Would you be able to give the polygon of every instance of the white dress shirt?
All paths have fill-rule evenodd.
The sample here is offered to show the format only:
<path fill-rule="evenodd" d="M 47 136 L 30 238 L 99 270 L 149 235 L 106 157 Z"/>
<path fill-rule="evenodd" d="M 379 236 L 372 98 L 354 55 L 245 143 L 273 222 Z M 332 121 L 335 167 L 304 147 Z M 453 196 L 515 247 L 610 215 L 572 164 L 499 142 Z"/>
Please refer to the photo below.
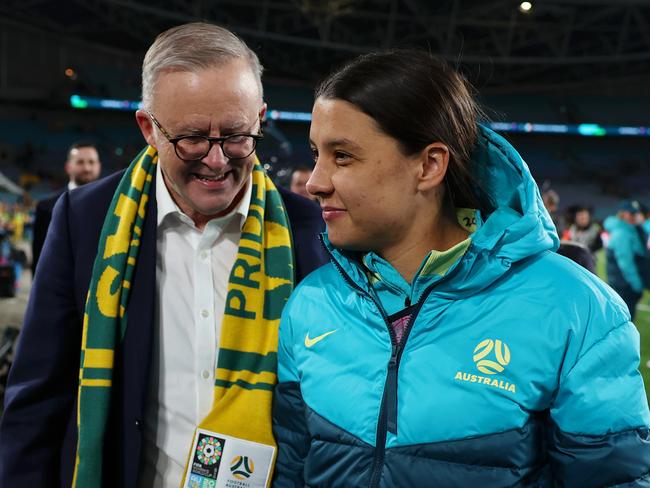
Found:
<path fill-rule="evenodd" d="M 143 467 L 140 483 L 141 487 L 179 488 L 195 429 L 211 409 L 214 389 L 214 376 L 229 275 L 236 259 L 241 231 L 247 215 L 252 191 L 252 181 L 247 182 L 247 190 L 238 206 L 228 215 L 209 221 L 203 230 L 199 230 L 190 218 L 181 211 L 171 197 L 158 166 L 156 188 L 157 211 L 156 306 L 154 345 L 150 392 L 144 424 Z"/>

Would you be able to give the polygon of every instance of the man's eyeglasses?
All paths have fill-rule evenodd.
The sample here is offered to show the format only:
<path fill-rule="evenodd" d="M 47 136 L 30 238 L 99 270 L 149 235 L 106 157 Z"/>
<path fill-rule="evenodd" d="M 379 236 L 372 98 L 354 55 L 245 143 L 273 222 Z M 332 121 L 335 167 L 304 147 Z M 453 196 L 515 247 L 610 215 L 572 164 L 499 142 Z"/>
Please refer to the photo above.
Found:
<path fill-rule="evenodd" d="M 219 144 L 226 158 L 231 159 L 241 159 L 246 158 L 252 154 L 256 148 L 257 142 L 263 138 L 263 134 L 257 134 L 237 133 L 222 137 L 212 137 L 200 135 L 190 135 L 173 137 L 164 129 L 151 112 L 147 112 L 153 122 L 160 131 L 165 137 L 174 147 L 177 156 L 184 161 L 195 161 L 203 159 L 210 151 L 215 143 Z"/>

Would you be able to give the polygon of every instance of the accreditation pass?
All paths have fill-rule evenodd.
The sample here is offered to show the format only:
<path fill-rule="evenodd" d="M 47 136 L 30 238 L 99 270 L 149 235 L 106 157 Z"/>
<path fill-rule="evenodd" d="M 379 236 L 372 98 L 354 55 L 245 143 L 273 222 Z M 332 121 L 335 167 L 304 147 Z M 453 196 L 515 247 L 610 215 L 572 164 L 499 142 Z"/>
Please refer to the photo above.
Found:
<path fill-rule="evenodd" d="M 183 488 L 265 488 L 269 480 L 275 447 L 241 439 L 197 428 L 193 441 L 191 454 L 185 474 Z"/>

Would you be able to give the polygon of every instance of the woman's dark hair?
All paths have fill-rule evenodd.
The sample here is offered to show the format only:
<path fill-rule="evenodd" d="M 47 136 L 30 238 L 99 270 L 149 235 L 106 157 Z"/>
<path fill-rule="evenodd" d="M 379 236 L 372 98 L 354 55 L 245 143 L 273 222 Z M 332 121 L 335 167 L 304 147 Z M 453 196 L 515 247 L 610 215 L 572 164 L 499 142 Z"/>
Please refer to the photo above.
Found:
<path fill-rule="evenodd" d="M 347 101 L 375 120 L 381 130 L 398 141 L 403 153 L 408 156 L 415 154 L 433 142 L 442 142 L 449 148 L 450 160 L 446 178 L 449 199 L 455 207 L 482 208 L 477 194 L 477 183 L 471 165 L 471 154 L 476 144 L 478 132 L 477 120 L 482 113 L 472 95 L 470 86 L 464 77 L 443 60 L 427 52 L 416 50 L 393 50 L 362 55 L 332 74 L 316 88 L 315 98 L 336 99 Z"/>

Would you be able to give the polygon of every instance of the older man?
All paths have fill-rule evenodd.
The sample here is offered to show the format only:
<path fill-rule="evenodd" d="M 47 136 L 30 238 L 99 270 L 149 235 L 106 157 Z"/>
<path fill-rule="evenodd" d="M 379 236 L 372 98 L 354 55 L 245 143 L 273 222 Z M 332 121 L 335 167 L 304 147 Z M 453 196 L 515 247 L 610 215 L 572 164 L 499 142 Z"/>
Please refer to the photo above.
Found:
<path fill-rule="evenodd" d="M 8 486 L 158 486 L 221 486 L 233 474 L 247 478 L 255 487 L 268 485 L 274 450 L 270 407 L 275 375 L 279 315 L 294 282 L 325 260 L 315 236 L 322 226 L 319 214 L 305 214 L 302 198 L 291 194 L 283 201 L 254 156 L 266 107 L 262 96 L 261 67 L 255 54 L 231 32 L 211 24 L 195 23 L 173 28 L 160 35 L 146 54 L 143 65 L 143 107 L 135 116 L 148 146 L 125 171 L 65 195 L 58 201 L 40 264 L 49 272 L 37 274 L 6 396 L 6 410 L 0 426 L 0 486 Z"/>

